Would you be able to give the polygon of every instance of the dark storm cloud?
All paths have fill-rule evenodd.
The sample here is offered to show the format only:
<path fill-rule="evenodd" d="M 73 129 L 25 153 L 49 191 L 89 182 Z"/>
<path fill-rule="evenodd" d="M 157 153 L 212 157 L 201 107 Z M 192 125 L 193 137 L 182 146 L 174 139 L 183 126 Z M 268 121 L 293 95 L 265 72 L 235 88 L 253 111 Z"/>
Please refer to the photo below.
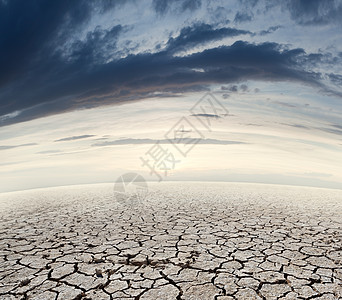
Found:
<path fill-rule="evenodd" d="M 274 32 L 283 27 L 281 26 L 273 26 L 269 27 L 267 30 L 263 30 L 259 32 L 259 35 L 263 36 Z"/>
<path fill-rule="evenodd" d="M 172 7 L 175 7 L 182 11 L 188 11 L 186 10 L 192 11 L 196 10 L 201 7 L 201 0 L 153 0 L 152 5 L 157 14 L 162 15 L 163 15 L 169 11 Z"/>
<path fill-rule="evenodd" d="M 77 75 L 77 65 L 67 64 L 56 49 L 66 43 L 71 33 L 74 32 L 88 21 L 94 9 L 102 10 L 119 4 L 123 1 L 113 2 L 102 0 L 95 2 L 82 0 L 78 1 L 70 1 L 66 0 L 54 1 L 35 0 L 27 1 L 15 0 L 11 1 L 0 1 L 0 64 L 1 68 L 0 77 L 0 116 L 14 107 L 26 108 L 42 102 L 40 95 L 44 96 L 43 87 L 39 86 L 40 82 L 46 84 L 45 90 L 57 88 L 52 81 L 44 82 L 46 75 L 52 80 L 63 80 L 68 81 L 68 77 Z M 90 58 L 89 52 L 95 53 L 94 47 L 86 43 L 98 39 L 99 31 L 93 34 L 89 33 L 85 45 L 74 44 L 70 59 L 84 59 Z M 28 95 L 27 101 L 17 100 L 12 90 L 23 88 Z M 46 100 L 56 99 L 56 92 L 52 92 L 51 98 L 47 97 Z M 89 64 L 94 64 L 93 57 Z M 26 88 L 32 84 L 32 89 Z"/>
<path fill-rule="evenodd" d="M 195 10 L 201 7 L 201 0 L 182 0 L 182 6 L 183 10 L 191 10 L 189 11 Z"/>
<path fill-rule="evenodd" d="M 147 97 L 156 92 L 163 92 L 205 89 L 206 85 L 213 83 L 227 83 L 248 80 L 289 81 L 297 81 L 309 84 L 319 85 L 320 74 L 304 70 L 306 66 L 301 66 L 301 62 L 305 56 L 304 50 L 300 49 L 288 50 L 275 43 L 251 44 L 239 40 L 230 46 L 223 46 L 207 50 L 183 57 L 172 56 L 167 50 L 157 53 L 146 53 L 133 55 L 104 64 L 95 64 L 95 57 L 87 54 L 92 52 L 91 47 L 98 47 L 102 45 L 86 43 L 89 51 L 80 51 L 77 59 L 66 61 L 53 56 L 49 62 L 49 71 L 39 69 L 37 76 L 32 76 L 36 70 L 32 71 L 23 81 L 15 82 L 1 90 L 0 95 L 2 102 L 1 115 L 23 110 L 20 114 L 12 118 L 3 118 L 2 125 L 28 120 L 35 118 L 80 108 L 87 108 L 130 100 L 135 100 Z M 204 72 L 195 71 L 200 69 Z"/>
<path fill-rule="evenodd" d="M 15 1 L 0 2 L 0 47 L 1 51 L 0 60 L 1 69 L 0 78 L 0 86 L 2 86 L 7 82 L 21 75 L 24 70 L 32 63 L 33 58 L 38 56 L 42 52 L 41 47 L 45 44 L 53 43 L 52 37 L 56 34 L 61 23 L 66 21 L 68 12 L 71 17 L 70 19 L 75 24 L 69 24 L 72 26 L 83 22 L 88 16 L 87 10 L 84 8 L 84 14 L 77 15 L 75 11 L 75 2 L 65 1 L 55 1 L 51 2 L 43 1 Z"/>
<path fill-rule="evenodd" d="M 252 21 L 253 17 L 253 15 L 243 12 L 237 12 L 235 16 L 234 21 L 236 23 L 241 23 L 248 22 Z"/>
<path fill-rule="evenodd" d="M 80 136 L 75 136 L 63 138 L 56 140 L 55 141 L 55 142 L 70 141 L 83 139 L 91 137 L 93 137 L 96 135 L 82 135 Z"/>
<path fill-rule="evenodd" d="M 334 24 L 342 23 L 342 2 L 339 0 L 270 0 L 255 0 L 249 1 L 239 0 L 242 6 L 242 10 L 237 13 L 235 17 L 237 23 L 242 22 L 249 22 L 253 20 L 253 15 L 250 9 L 254 9 L 258 14 L 267 12 L 272 14 L 272 10 L 276 7 L 281 7 L 283 11 L 288 11 L 292 20 L 294 20 L 297 24 L 305 26 L 312 25 L 317 26 L 336 23 Z M 261 4 L 257 10 L 257 4 Z M 271 32 L 264 31 L 266 34 Z"/>
<path fill-rule="evenodd" d="M 342 86 L 342 75 L 334 74 L 328 74 L 329 77 L 331 81 L 337 85 Z"/>
<path fill-rule="evenodd" d="M 241 5 L 245 7 L 249 7 L 253 8 L 258 4 L 259 0 L 238 0 L 238 1 Z"/>
<path fill-rule="evenodd" d="M 71 46 L 71 51 L 68 57 L 68 60 L 72 60 L 80 62 L 85 61 L 91 61 L 96 64 L 100 63 L 104 63 L 108 56 L 116 50 L 116 42 L 119 35 L 123 29 L 121 25 L 116 25 L 118 26 L 114 26 L 109 30 L 103 30 L 99 28 L 95 28 L 95 30 L 87 34 L 85 41 L 78 41 L 74 42 Z M 95 44 L 98 47 L 94 47 Z"/>
<path fill-rule="evenodd" d="M 236 42 L 232 45 L 213 48 L 185 56 L 174 56 L 175 51 L 185 49 L 229 36 L 252 34 L 248 31 L 228 27 L 216 28 L 211 25 L 199 23 L 183 28 L 177 36 L 167 41 L 165 49 L 155 53 L 143 52 L 122 57 L 116 43 L 118 38 L 126 29 L 119 24 L 106 30 L 99 27 L 87 33 L 82 41 L 68 39 L 82 26 L 88 21 L 94 9 L 101 12 L 114 5 L 111 1 L 57 1 L 49 2 L 40 0 L 26 1 L 14 1 L 0 2 L 0 126 L 78 109 L 142 99 L 148 97 L 170 96 L 175 93 L 207 90 L 209 85 L 214 83 L 227 84 L 248 80 L 277 81 L 294 81 L 314 85 L 322 90 L 321 73 L 311 72 L 309 68 L 316 61 L 321 60 L 320 56 L 308 56 L 303 49 L 288 49 L 276 43 L 253 44 L 241 41 Z M 166 4 L 175 2 L 186 10 L 198 8 L 200 1 L 166 1 Z M 115 2 L 123 5 L 124 1 Z"/>
<path fill-rule="evenodd" d="M 234 85 L 230 86 L 221 86 L 221 90 L 225 91 L 236 92 L 238 91 L 238 87 L 237 85 Z"/>
<path fill-rule="evenodd" d="M 216 29 L 211 25 L 203 23 L 199 23 L 191 26 L 184 27 L 180 32 L 178 36 L 174 38 L 170 38 L 167 44 L 167 50 L 170 52 L 178 51 L 182 50 L 186 50 L 197 45 L 223 39 L 223 38 L 228 37 L 233 37 L 247 34 L 252 35 L 252 32 L 229 27 L 219 28 Z"/>
<path fill-rule="evenodd" d="M 228 91 L 234 93 L 239 92 L 237 91 L 243 92 L 247 92 L 249 91 L 248 86 L 249 85 L 243 84 L 239 85 L 241 86 L 236 85 L 226 86 L 221 86 L 221 90 L 224 91 Z"/>
<path fill-rule="evenodd" d="M 230 87 L 229 90 L 229 91 L 233 92 L 237 92 L 238 90 L 238 86 L 236 85 L 234 85 Z"/>
<path fill-rule="evenodd" d="M 248 90 L 248 86 L 246 84 L 242 84 L 241 86 L 240 84 L 240 88 L 243 92 L 247 92 Z"/>
<path fill-rule="evenodd" d="M 109 7 L 120 4 L 123 1 L 116 1 L 100 0 L 95 2 L 83 0 L 75 1 L 62 0 L 56 1 L 32 0 L 32 1 L 10 0 L 12 1 L 0 1 L 0 64 L 1 68 L 0 77 L 0 87 L 14 78 L 18 79 L 21 75 L 25 75 L 27 70 L 31 70 L 36 67 L 37 62 L 43 62 L 46 70 L 53 61 L 51 61 L 54 57 L 50 54 L 68 39 L 70 34 L 88 21 L 95 8 L 100 11 L 104 11 Z"/>
<path fill-rule="evenodd" d="M 329 1 L 315 0 L 287 0 L 280 3 L 289 10 L 291 17 L 294 20 L 299 24 L 304 25 L 322 25 L 330 23 L 342 23 L 342 1 L 327 0 Z"/>

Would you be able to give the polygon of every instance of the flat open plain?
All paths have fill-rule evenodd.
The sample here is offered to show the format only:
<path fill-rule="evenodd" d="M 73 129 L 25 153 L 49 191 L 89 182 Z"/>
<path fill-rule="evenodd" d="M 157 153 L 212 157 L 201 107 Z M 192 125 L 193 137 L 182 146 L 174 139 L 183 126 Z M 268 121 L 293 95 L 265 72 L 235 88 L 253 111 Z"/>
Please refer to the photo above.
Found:
<path fill-rule="evenodd" d="M 252 184 L 216 183 L 149 183 L 149 192 L 145 199 L 138 201 L 117 201 L 113 195 L 113 185 L 106 184 L 53 188 L 0 194 L 0 299 L 97 299 L 101 300 L 112 299 L 205 299 L 342 299 L 342 192 L 337 190 Z"/>

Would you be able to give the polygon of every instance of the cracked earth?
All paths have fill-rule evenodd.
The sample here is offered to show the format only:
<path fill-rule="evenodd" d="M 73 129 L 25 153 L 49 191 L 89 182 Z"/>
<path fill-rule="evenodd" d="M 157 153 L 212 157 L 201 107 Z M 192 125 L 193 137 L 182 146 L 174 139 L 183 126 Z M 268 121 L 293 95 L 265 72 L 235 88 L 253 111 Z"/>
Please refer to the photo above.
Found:
<path fill-rule="evenodd" d="M 266 185 L 214 183 L 155 183 L 149 185 L 150 192 L 143 201 L 117 202 L 113 196 L 113 186 L 109 184 L 55 188 L 0 194 L 0 299 L 60 299 L 84 300 L 89 299 L 189 299 L 223 299 L 342 299 L 342 191 L 334 190 Z"/>

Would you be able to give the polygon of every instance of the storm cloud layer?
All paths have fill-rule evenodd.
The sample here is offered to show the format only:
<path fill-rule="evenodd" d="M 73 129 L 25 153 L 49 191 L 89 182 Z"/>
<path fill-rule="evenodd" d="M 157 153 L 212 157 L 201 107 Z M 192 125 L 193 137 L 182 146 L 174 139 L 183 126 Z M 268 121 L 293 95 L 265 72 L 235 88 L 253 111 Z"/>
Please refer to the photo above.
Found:
<path fill-rule="evenodd" d="M 250 30 L 239 26 L 253 21 L 256 17 L 256 11 L 250 9 L 262 4 L 260 0 L 249 6 L 243 1 L 237 1 L 239 8 L 234 17 L 223 22 L 206 20 L 185 23 L 151 40 L 151 47 L 147 48 L 142 41 L 134 39 L 135 32 L 139 34 L 139 24 L 125 24 L 111 21 L 106 26 L 95 23 L 112 12 L 125 13 L 127 5 L 138 5 L 137 1 L 46 1 L 42 0 L 28 1 L 0 1 L 0 126 L 73 110 L 95 107 L 175 93 L 208 89 L 209 85 L 241 82 L 249 80 L 264 81 L 290 81 L 312 86 L 322 92 L 342 98 L 342 93 L 339 87 L 341 73 L 327 72 L 323 69 L 342 62 L 342 52 L 331 53 L 323 51 L 317 52 L 270 40 L 259 40 L 258 36 L 265 38 L 279 31 L 282 24 L 266 24 L 263 30 Z M 265 11 L 277 8 L 287 11 L 291 19 L 298 25 L 306 28 L 312 24 L 316 26 L 339 22 L 335 15 L 342 7 L 335 1 L 322 2 L 292 1 L 269 5 L 264 1 Z M 224 7 L 210 7 L 206 1 L 177 1 L 144 1 L 144 8 L 154 14 L 156 21 L 170 14 L 191 14 L 202 10 L 217 17 Z"/>

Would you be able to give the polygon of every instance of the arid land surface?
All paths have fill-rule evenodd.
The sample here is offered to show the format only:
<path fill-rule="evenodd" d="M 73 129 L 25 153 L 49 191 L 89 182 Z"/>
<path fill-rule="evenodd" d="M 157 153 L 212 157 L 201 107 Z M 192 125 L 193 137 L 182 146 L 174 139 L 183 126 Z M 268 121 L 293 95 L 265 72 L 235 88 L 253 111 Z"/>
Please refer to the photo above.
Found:
<path fill-rule="evenodd" d="M 342 194 L 339 190 L 254 184 L 222 183 L 165 183 L 149 183 L 149 191 L 145 198 L 137 200 L 128 199 L 119 201 L 113 196 L 113 184 L 101 184 L 53 188 L 0 194 L 0 299 L 102 299 L 205 299 L 342 299 Z"/>

